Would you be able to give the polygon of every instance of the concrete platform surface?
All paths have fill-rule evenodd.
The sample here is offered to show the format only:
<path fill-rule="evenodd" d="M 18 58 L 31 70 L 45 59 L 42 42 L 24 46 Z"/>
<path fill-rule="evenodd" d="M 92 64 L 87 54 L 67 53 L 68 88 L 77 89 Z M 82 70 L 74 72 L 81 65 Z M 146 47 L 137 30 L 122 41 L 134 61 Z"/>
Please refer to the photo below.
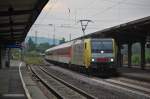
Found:
<path fill-rule="evenodd" d="M 150 69 L 142 70 L 140 68 L 136 68 L 132 67 L 133 68 L 124 67 L 119 68 L 118 71 L 122 74 L 120 75 L 128 78 L 139 80 L 142 81 L 150 82 Z"/>
<path fill-rule="evenodd" d="M 32 79 L 32 75 L 30 75 L 30 73 L 25 66 L 26 65 L 22 62 L 20 61 L 16 61 L 12 60 L 10 62 L 10 68 L 0 69 L 0 99 L 27 99 L 26 94 L 28 94 L 31 98 L 32 99 L 48 99 L 43 93 L 37 85 L 35 81 Z M 26 91 L 24 89 L 19 73 L 19 65 L 21 65 L 21 70 L 20 70 L 21 72 L 23 81 L 25 85 L 25 89 L 29 92 L 25 94 Z"/>
<path fill-rule="evenodd" d="M 21 81 L 19 74 L 18 62 L 14 62 L 16 63 L 13 62 L 14 67 L 13 65 L 13 68 L 12 66 L 9 68 L 1 69 L 0 72 L 0 99 L 27 99 L 25 95 L 25 94 Z"/>

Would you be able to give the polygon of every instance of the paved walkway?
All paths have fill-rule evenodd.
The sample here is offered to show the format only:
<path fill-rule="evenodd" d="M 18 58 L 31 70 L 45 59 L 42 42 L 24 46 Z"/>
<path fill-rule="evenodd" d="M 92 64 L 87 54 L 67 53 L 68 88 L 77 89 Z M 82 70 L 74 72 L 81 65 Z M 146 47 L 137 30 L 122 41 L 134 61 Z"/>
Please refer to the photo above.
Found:
<path fill-rule="evenodd" d="M 138 80 L 150 82 L 150 69 L 145 70 L 141 70 L 140 68 L 131 67 L 133 68 L 124 67 L 122 67 L 118 69 L 122 76 L 127 77 L 133 79 L 137 79 Z"/>
<path fill-rule="evenodd" d="M 1 69 L 0 72 L 0 99 L 26 99 L 26 98 L 22 84 L 20 79 L 19 72 L 19 66 L 18 62 L 14 61 L 16 62 L 11 62 L 11 65 L 14 65 L 9 68 Z"/>

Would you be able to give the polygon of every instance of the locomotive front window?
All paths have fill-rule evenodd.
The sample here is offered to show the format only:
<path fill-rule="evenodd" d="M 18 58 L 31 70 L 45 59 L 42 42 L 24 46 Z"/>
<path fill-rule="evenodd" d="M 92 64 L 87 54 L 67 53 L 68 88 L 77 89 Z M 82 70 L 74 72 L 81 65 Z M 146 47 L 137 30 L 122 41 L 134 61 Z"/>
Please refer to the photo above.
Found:
<path fill-rule="evenodd" d="M 92 52 L 98 52 L 103 50 L 104 51 L 112 52 L 113 44 L 112 46 L 112 41 L 93 41 L 92 44 Z"/>

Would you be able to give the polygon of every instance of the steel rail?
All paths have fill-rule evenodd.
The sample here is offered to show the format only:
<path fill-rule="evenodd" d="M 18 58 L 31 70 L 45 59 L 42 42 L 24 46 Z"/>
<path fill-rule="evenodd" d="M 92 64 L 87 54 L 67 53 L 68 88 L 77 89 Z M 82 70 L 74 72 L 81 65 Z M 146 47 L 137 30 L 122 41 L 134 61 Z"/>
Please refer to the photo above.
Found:
<path fill-rule="evenodd" d="M 68 87 L 82 95 L 88 99 L 98 99 L 98 98 L 92 95 L 91 95 L 88 93 L 76 87 L 61 79 L 51 74 L 46 70 L 42 67 L 39 68 L 50 76 L 63 84 Z"/>
<path fill-rule="evenodd" d="M 48 85 L 46 81 L 42 78 L 38 75 L 40 74 L 37 74 L 35 70 L 30 66 L 30 69 L 32 72 L 39 80 L 46 88 L 52 92 L 52 94 L 53 94 L 59 99 L 63 99 L 63 97 L 53 88 L 49 86 Z"/>

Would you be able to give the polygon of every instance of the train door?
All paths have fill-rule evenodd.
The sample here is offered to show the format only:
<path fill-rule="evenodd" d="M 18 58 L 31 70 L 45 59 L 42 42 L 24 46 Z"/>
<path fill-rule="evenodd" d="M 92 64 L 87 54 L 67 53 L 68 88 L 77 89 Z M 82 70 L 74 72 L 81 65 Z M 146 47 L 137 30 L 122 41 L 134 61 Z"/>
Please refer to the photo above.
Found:
<path fill-rule="evenodd" d="M 91 42 L 90 41 L 92 40 L 88 39 L 85 39 L 84 42 L 84 64 L 87 69 L 90 65 L 91 61 Z"/>

